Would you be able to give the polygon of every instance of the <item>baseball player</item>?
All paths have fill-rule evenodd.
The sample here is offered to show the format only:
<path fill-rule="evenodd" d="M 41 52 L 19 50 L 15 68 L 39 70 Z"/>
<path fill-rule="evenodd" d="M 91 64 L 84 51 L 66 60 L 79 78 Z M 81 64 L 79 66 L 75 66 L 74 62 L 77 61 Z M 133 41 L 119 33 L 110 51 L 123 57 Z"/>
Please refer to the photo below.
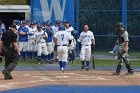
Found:
<path fill-rule="evenodd" d="M 76 51 L 75 53 L 76 49 L 76 42 L 78 35 L 77 30 L 73 30 L 71 33 L 73 40 L 72 38 L 72 42 L 69 48 L 69 56 L 70 60 L 69 58 L 70 62 L 72 62 L 72 64 L 75 63 L 75 57 L 76 53 L 75 55 Z"/>
<path fill-rule="evenodd" d="M 4 33 L 6 29 L 5 25 L 1 19 L 0 20 L 0 28 L 1 28 Z"/>
<path fill-rule="evenodd" d="M 28 18 L 28 20 L 26 20 L 26 26 L 29 30 L 31 22 Z"/>
<path fill-rule="evenodd" d="M 62 26 L 61 21 L 60 20 L 56 20 L 55 23 L 56 24 L 50 27 L 53 29 L 54 34 L 58 32 L 59 31 L 59 27 Z M 57 50 L 57 47 L 54 43 L 53 41 L 54 51 L 56 61 L 58 61 L 57 51 L 56 53 Z"/>
<path fill-rule="evenodd" d="M 42 30 L 41 26 L 37 26 L 37 32 L 35 34 L 35 40 L 37 44 L 37 48 L 38 54 L 37 52 L 38 60 L 39 64 L 40 64 L 44 61 L 46 61 L 48 53 L 46 43 L 46 39 L 48 36 L 46 32 Z"/>
<path fill-rule="evenodd" d="M 17 30 L 20 26 L 20 21 L 18 20 L 13 20 L 13 25 L 16 25 Z"/>
<path fill-rule="evenodd" d="M 108 52 L 112 54 L 113 54 L 115 59 L 119 58 L 118 57 L 118 49 L 119 51 L 118 40 L 115 44 L 115 45 L 112 51 Z"/>
<path fill-rule="evenodd" d="M 31 27 L 29 29 L 29 33 L 28 40 L 29 38 L 28 43 L 28 56 L 31 60 L 33 56 L 33 52 L 34 54 L 36 50 L 35 47 L 36 49 L 36 44 L 34 38 L 35 40 L 35 32 L 37 32 L 37 28 L 34 24 L 34 22 L 31 22 Z"/>
<path fill-rule="evenodd" d="M 46 30 L 45 30 L 48 36 L 48 38 L 46 40 L 48 53 L 48 62 L 51 62 L 52 64 L 53 60 L 54 50 L 53 43 L 53 39 L 54 33 L 51 27 L 51 22 L 48 21 L 46 24 Z"/>
<path fill-rule="evenodd" d="M 86 61 L 86 71 L 90 70 L 89 69 L 89 66 L 91 54 L 91 45 L 95 45 L 95 39 L 93 33 L 94 32 L 89 31 L 89 27 L 88 24 L 84 24 L 84 31 L 80 33 L 80 36 L 78 41 L 81 42 L 82 45 L 81 50 L 80 57 L 82 65 L 81 69 L 85 69 L 85 65 L 84 61 Z"/>
<path fill-rule="evenodd" d="M 2 37 L 3 32 L 1 28 L 0 29 L 0 42 Z"/>
<path fill-rule="evenodd" d="M 52 28 L 54 32 L 54 34 L 59 31 L 59 28 L 61 25 L 62 27 L 61 22 L 60 20 L 56 20 L 55 23 L 56 24 L 52 26 Z"/>
<path fill-rule="evenodd" d="M 116 32 L 117 30 L 119 34 L 118 41 L 119 50 L 118 59 L 118 63 L 117 68 L 115 73 L 112 74 L 115 75 L 120 75 L 122 66 L 123 66 L 123 62 L 124 62 L 128 71 L 129 72 L 125 74 L 127 75 L 135 73 L 134 72 L 130 64 L 128 57 L 128 52 L 129 46 L 128 48 L 129 44 L 128 46 L 129 42 L 128 33 L 125 29 L 124 24 L 122 22 L 118 22 L 116 26 Z"/>
<path fill-rule="evenodd" d="M 42 30 L 45 31 L 46 29 L 46 22 L 44 20 L 41 25 L 42 25 Z"/>
<path fill-rule="evenodd" d="M 75 31 L 73 27 L 72 27 L 68 21 L 65 21 L 64 26 L 65 24 L 65 31 L 69 33 L 72 37 L 72 41 L 70 46 L 69 47 L 69 61 L 73 63 L 75 62 L 75 55 L 74 57 L 75 53 L 74 55 L 75 51 L 74 53 L 76 46 L 76 41 L 73 35 L 72 36 L 72 31 L 74 31 Z M 75 32 L 73 32 L 73 33 L 74 33 Z"/>
<path fill-rule="evenodd" d="M 1 19 L 0 20 L 0 42 L 2 37 L 3 32 L 5 32 L 6 28 L 5 29 L 5 25 Z"/>
<path fill-rule="evenodd" d="M 28 39 L 29 29 L 25 27 L 26 25 L 26 21 L 24 20 L 22 20 L 21 25 L 18 29 L 19 39 L 19 49 L 21 53 L 20 55 L 23 59 L 24 60 L 25 60 L 25 56 L 28 49 Z"/>
<path fill-rule="evenodd" d="M 60 67 L 61 71 L 64 72 L 65 67 L 67 63 L 68 51 L 68 47 L 71 43 L 72 39 L 71 35 L 67 32 L 65 31 L 65 27 L 61 26 L 60 28 L 59 26 L 59 32 L 57 32 L 54 36 L 54 42 L 56 43 L 57 47 L 57 54 Z"/>

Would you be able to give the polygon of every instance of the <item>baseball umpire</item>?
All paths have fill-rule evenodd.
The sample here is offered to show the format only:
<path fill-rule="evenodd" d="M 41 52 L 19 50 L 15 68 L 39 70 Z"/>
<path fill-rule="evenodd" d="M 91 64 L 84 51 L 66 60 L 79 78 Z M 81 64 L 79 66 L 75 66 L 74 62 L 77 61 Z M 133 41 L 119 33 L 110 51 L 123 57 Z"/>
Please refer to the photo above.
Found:
<path fill-rule="evenodd" d="M 117 68 L 115 73 L 112 74 L 115 75 L 120 75 L 121 70 L 123 63 L 124 62 L 128 71 L 129 72 L 125 74 L 128 75 L 135 73 L 134 72 L 130 64 L 128 57 L 128 48 L 129 50 L 128 43 L 129 45 L 128 33 L 125 29 L 124 24 L 122 22 L 118 22 L 116 26 L 116 31 L 120 32 L 119 33 L 118 40 L 119 50 L 118 59 L 118 63 Z"/>
<path fill-rule="evenodd" d="M 18 58 L 19 52 L 20 54 L 17 41 L 17 37 L 16 30 L 17 32 L 16 27 L 16 25 L 11 25 L 10 29 L 7 31 L 3 33 L 0 45 L 0 52 L 2 52 L 2 49 L 5 57 L 5 68 L 2 72 L 5 78 L 5 80 L 13 79 L 12 75 L 11 74 L 12 70 L 13 71 L 17 64 Z"/>

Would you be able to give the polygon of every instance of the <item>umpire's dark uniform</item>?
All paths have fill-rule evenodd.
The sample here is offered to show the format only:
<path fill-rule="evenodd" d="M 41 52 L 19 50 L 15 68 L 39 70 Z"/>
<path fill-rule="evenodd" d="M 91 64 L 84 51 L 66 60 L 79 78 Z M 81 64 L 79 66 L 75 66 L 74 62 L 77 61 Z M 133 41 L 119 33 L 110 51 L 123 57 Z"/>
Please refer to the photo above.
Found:
<path fill-rule="evenodd" d="M 1 72 L 3 73 L 6 80 L 11 79 L 13 79 L 12 75 L 10 73 L 13 71 L 17 64 L 18 58 L 18 49 L 17 41 L 16 26 L 14 25 L 12 25 L 9 30 L 3 33 L 1 41 L 2 41 L 2 45 L 0 46 L 4 46 L 2 48 L 5 58 L 5 69 Z M 17 47 L 15 47 L 15 43 L 17 46 Z"/>

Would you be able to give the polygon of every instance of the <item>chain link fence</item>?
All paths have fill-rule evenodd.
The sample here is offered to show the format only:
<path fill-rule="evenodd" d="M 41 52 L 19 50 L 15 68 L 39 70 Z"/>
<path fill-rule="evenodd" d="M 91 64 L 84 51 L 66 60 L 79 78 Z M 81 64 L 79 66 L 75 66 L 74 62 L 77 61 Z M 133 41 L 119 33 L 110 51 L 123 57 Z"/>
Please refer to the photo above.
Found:
<path fill-rule="evenodd" d="M 96 50 L 103 51 L 107 51 L 112 50 L 113 47 L 117 38 L 117 32 L 115 31 L 115 27 L 114 27 L 116 23 L 123 20 L 125 18 L 121 17 L 123 16 L 123 11 L 125 12 L 127 11 L 127 15 L 123 17 L 127 18 L 127 30 L 129 34 L 130 44 L 129 43 L 130 51 L 140 51 L 140 46 L 139 42 L 140 38 L 140 25 L 139 27 L 140 19 L 139 21 L 140 15 L 140 1 L 138 0 L 125 0 L 125 2 L 127 6 L 127 10 L 124 10 L 123 9 L 123 4 L 124 0 L 75 0 L 75 24 L 80 33 L 82 30 L 83 32 L 83 25 L 86 21 L 89 24 L 91 32 L 92 31 L 93 31 L 96 39 Z"/>

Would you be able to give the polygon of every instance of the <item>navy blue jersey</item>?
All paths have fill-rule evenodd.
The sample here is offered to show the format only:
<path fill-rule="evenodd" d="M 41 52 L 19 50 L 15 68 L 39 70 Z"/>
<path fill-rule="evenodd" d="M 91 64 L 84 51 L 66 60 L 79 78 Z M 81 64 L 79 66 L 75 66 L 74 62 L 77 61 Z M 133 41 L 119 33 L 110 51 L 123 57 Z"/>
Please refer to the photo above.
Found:
<path fill-rule="evenodd" d="M 47 29 L 45 30 L 48 35 L 48 39 L 47 37 L 46 42 L 52 42 L 53 38 L 53 36 L 49 30 Z M 52 29 L 51 28 L 51 30 L 52 30 Z"/>
<path fill-rule="evenodd" d="M 28 35 L 27 34 L 25 35 L 19 35 L 19 41 L 22 42 L 27 42 L 28 40 Z M 24 27 L 24 28 L 20 26 L 18 29 L 18 32 L 22 31 L 27 33 L 28 31 L 29 33 L 29 29 L 26 27 Z"/>

